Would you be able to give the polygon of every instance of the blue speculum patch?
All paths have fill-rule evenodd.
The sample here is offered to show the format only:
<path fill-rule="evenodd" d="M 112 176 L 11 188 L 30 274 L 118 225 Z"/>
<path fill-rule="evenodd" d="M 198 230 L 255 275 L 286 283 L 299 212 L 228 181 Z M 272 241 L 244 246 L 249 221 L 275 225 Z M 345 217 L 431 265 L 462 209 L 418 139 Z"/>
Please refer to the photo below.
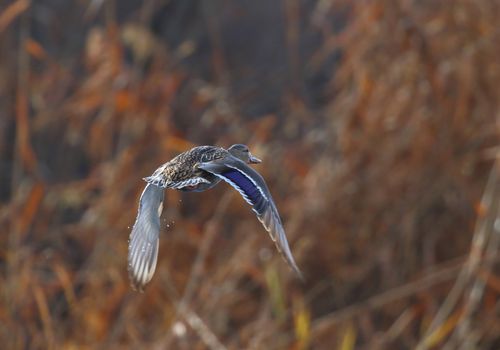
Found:
<path fill-rule="evenodd" d="M 258 188 L 243 174 L 236 170 L 231 170 L 223 173 L 222 176 L 226 177 L 240 188 L 254 205 L 260 202 L 262 196 Z"/>

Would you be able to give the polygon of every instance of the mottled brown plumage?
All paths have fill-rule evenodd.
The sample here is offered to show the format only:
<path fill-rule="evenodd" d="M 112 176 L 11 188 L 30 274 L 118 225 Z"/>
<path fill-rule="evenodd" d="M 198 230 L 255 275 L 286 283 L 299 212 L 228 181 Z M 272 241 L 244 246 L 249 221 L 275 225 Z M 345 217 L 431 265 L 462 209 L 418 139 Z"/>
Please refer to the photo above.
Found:
<path fill-rule="evenodd" d="M 184 191 L 201 191 L 206 190 L 216 185 L 220 180 L 214 175 L 199 168 L 198 165 L 201 163 L 208 162 L 229 156 L 230 154 L 226 149 L 214 146 L 199 146 L 180 154 L 158 168 L 151 176 L 144 179 L 146 181 L 162 188 L 172 188 Z"/>
<path fill-rule="evenodd" d="M 191 192 L 199 192 L 212 188 L 222 180 L 228 183 L 237 190 L 250 205 L 283 256 L 298 276 L 303 277 L 295 262 L 289 247 L 281 219 L 270 192 L 263 178 L 252 168 L 248 164 L 260 163 L 259 159 L 253 156 L 245 145 L 237 144 L 232 146 L 228 150 L 213 146 L 202 146 L 196 147 L 177 156 L 157 169 L 151 176 L 143 179 L 148 182 L 141 196 L 137 218 L 131 233 L 129 247 L 129 274 L 134 287 L 140 290 L 150 281 L 155 271 L 158 255 L 158 242 L 160 230 L 160 218 L 163 207 L 163 191 L 168 188 Z"/>

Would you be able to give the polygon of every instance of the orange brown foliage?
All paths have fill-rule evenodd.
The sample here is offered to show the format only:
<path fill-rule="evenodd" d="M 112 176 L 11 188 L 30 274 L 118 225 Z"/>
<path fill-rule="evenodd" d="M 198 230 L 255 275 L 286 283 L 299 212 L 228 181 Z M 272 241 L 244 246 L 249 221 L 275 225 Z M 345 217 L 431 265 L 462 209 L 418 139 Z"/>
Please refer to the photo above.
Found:
<path fill-rule="evenodd" d="M 70 10 L 57 1 L 17 1 L 0 9 L 0 51 L 0 82 L 0 276 L 0 342 L 8 349 L 82 348 L 261 349 L 397 349 L 468 345 L 474 348 L 494 349 L 498 347 L 499 265 L 496 258 L 500 193 L 498 181 L 498 112 L 500 108 L 500 7 L 495 1 L 315 1 L 259 2 L 133 1 L 77 2 Z M 304 284 L 294 278 L 244 201 L 224 183 L 205 193 L 166 192 L 159 262 L 153 281 L 141 295 L 130 290 L 126 268 L 128 237 L 144 182 L 140 179 L 180 152 L 200 144 L 228 145 L 245 142 L 264 163 L 258 167 L 273 192 L 295 255 L 307 278 Z"/>

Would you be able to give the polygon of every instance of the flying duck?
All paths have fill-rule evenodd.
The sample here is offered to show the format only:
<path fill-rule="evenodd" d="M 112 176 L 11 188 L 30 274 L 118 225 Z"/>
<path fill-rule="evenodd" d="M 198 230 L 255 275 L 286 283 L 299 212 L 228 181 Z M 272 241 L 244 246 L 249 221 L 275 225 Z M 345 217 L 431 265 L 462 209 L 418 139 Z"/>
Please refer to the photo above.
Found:
<path fill-rule="evenodd" d="M 140 197 L 137 217 L 130 235 L 128 258 L 128 271 L 133 288 L 140 291 L 152 279 L 157 263 L 160 226 L 160 217 L 163 209 L 164 189 L 171 189 L 190 192 L 199 192 L 207 190 L 213 187 L 223 180 L 236 189 L 251 206 L 257 217 L 264 227 L 268 231 L 278 250 L 297 275 L 302 279 L 302 274 L 297 265 L 290 250 L 282 223 L 277 209 L 270 192 L 262 176 L 247 164 L 256 164 L 262 161 L 253 156 L 246 145 L 236 144 L 227 149 L 214 146 L 199 146 L 178 155 L 170 161 L 162 165 L 150 176 L 143 179 L 147 184 Z"/>

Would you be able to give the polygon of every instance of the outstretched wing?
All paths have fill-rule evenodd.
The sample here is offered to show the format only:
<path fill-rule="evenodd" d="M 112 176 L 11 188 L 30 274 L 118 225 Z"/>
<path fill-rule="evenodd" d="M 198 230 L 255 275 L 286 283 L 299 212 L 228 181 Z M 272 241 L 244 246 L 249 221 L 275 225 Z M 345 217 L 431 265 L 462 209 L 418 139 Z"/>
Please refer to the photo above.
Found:
<path fill-rule="evenodd" d="M 211 173 L 227 182 L 239 192 L 247 202 L 251 205 L 253 210 L 275 243 L 278 249 L 295 272 L 302 278 L 302 274 L 297 266 L 290 250 L 280 217 L 269 190 L 263 178 L 256 171 L 240 160 L 234 157 L 230 156 L 223 159 L 216 160 L 200 164 L 199 168 Z"/>
<path fill-rule="evenodd" d="M 160 217 L 163 207 L 164 190 L 155 185 L 148 183 L 142 193 L 139 203 L 138 214 L 130 235 L 128 257 L 128 271 L 133 288 L 142 291 L 144 286 L 150 281 L 154 274 L 157 262 L 160 227 Z"/>

